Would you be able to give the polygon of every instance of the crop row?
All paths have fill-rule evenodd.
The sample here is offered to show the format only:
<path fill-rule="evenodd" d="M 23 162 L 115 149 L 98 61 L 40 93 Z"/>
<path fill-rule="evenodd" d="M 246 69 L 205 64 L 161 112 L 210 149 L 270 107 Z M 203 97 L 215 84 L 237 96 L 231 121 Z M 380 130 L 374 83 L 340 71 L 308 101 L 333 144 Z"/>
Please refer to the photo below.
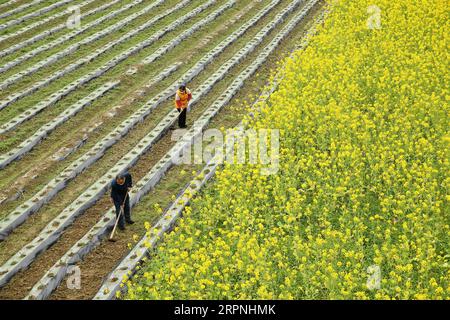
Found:
<path fill-rule="evenodd" d="M 20 29 L 16 31 L 0 36 L 0 42 L 4 41 L 11 38 L 18 36 L 35 28 L 45 24 L 51 21 L 64 16 L 74 11 L 70 8 L 48 17 L 44 18 L 37 21 L 31 24 L 27 25 Z M 34 36 L 27 40 L 14 45 L 9 46 L 6 50 L 0 51 L 0 57 L 7 55 L 41 39 L 46 36 L 54 33 L 61 30 L 67 26 L 65 22 Z M 87 12 L 87 13 L 80 15 L 80 19 L 88 16 L 98 12 L 110 6 L 119 1 L 120 0 L 116 0 L 109 3 L 103 5 Z M 78 6 L 80 9 L 97 0 L 87 0 Z"/>
<path fill-rule="evenodd" d="M 192 197 L 209 179 L 214 174 L 220 154 L 205 166 L 199 176 L 191 182 L 188 188 L 169 208 L 163 216 L 157 223 L 135 246 L 130 252 L 110 274 L 94 298 L 98 300 L 113 299 L 121 288 L 122 281 L 128 279 L 135 271 L 138 264 L 148 255 L 149 249 L 154 248 L 163 235 L 171 229 Z M 237 77 L 225 92 L 211 107 L 211 111 L 207 110 L 200 118 L 190 130 L 186 137 L 180 142 L 181 146 L 175 145 L 170 153 L 173 161 L 181 154 L 183 149 L 190 145 L 197 135 L 201 134 L 203 130 L 212 118 L 237 92 L 245 80 L 249 78 L 265 61 L 270 54 L 277 46 L 308 13 L 318 1 L 311 1 L 287 24 L 279 34 L 275 36 L 272 42 L 264 48 L 258 58 Z"/>
<path fill-rule="evenodd" d="M 74 201 L 74 205 L 67 207 L 60 215 L 62 219 L 56 219 L 55 224 L 62 227 L 56 229 L 50 224 L 48 227 L 53 230 L 55 234 L 59 234 L 63 231 L 65 226 L 69 225 L 76 216 L 82 212 L 87 206 L 85 202 L 90 199 L 90 205 L 102 194 L 106 191 L 110 178 L 118 172 L 118 168 L 124 165 L 132 165 L 139 157 L 143 153 L 148 150 L 151 145 L 158 140 L 161 135 L 169 128 L 162 122 L 154 131 L 160 131 L 155 137 L 151 133 L 139 143 L 131 153 L 135 156 L 118 162 L 120 163 L 112 168 L 109 173 L 104 176 L 103 180 L 92 186 L 90 191 L 84 192 L 78 199 Z M 32 244 L 28 245 L 25 249 L 27 253 L 19 252 L 14 256 L 20 257 L 22 262 L 19 266 L 28 265 L 31 261 L 35 254 L 40 251 L 40 247 L 48 247 L 48 241 L 55 241 L 56 238 L 48 236 L 50 233 L 44 229 L 41 234 L 45 237 L 36 237 Z M 24 221 L 28 215 L 32 212 L 29 206 L 25 204 L 4 220 L 2 229 L 4 234 L 8 233 L 17 225 L 18 221 Z M 0 268 L 0 274 L 5 274 L 4 279 L 13 275 L 20 269 L 16 260 L 12 258 L 12 261 L 6 263 L 8 266 Z M 38 196 L 31 200 L 32 206 L 35 208 L 40 206 L 48 200 L 48 196 L 52 197 L 55 195 L 46 188 L 42 192 L 47 195 L 44 197 Z M 211 15 L 218 15 L 236 2 L 232 0 L 222 6 Z M 102 148 L 94 148 L 94 151 L 86 153 L 85 156 L 92 159 L 96 155 L 100 156 L 104 153 L 98 149 Z M 51 184 L 56 187 L 63 187 L 61 179 L 56 178 L 51 181 Z M 130 121 L 128 118 L 118 130 L 124 126 L 131 130 Z M 66 169 L 62 174 L 63 179 L 68 178 Z M 74 176 L 81 171 L 70 170 Z M 83 166 L 85 163 L 82 156 L 81 160 Z M 112 133 L 111 136 L 117 138 L 116 134 Z M 0 285 L 7 282 L 0 280 Z M 8 269 L 8 272 L 4 272 L 3 269 Z M 165 100 L 161 99 L 158 104 Z M 14 268 L 10 267 L 17 266 Z"/>
<path fill-rule="evenodd" d="M 58 126 L 65 122 L 77 113 L 110 90 L 116 87 L 121 81 L 114 81 L 106 84 L 69 107 L 57 117 L 37 130 L 33 135 L 24 141 L 15 148 L 6 154 L 0 156 L 0 169 L 4 168 L 8 164 L 12 161 L 21 157 L 27 152 L 29 151 L 43 139 Z"/>

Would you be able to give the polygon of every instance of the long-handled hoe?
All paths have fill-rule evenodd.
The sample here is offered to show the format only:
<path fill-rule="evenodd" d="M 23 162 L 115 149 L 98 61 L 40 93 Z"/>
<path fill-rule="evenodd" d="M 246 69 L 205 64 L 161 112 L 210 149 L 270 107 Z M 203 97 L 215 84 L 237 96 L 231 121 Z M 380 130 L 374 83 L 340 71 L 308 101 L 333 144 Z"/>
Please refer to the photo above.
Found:
<path fill-rule="evenodd" d="M 120 211 L 116 219 L 116 221 L 114 227 L 108 240 L 112 242 L 116 242 L 117 240 L 113 238 L 120 219 L 122 214 L 124 214 L 124 207 L 128 194 L 128 192 L 127 192 L 125 197 L 123 203 L 120 208 Z"/>

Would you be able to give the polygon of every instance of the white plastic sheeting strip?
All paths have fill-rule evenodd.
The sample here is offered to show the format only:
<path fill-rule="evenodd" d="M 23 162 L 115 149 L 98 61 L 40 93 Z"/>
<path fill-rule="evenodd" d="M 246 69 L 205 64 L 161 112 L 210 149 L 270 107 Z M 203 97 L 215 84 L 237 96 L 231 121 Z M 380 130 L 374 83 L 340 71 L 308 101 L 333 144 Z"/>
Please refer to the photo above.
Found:
<path fill-rule="evenodd" d="M 33 17 L 39 16 L 54 9 L 69 3 L 73 1 L 74 0 L 64 0 L 57 2 L 50 5 L 46 7 L 33 11 L 30 13 L 20 17 L 13 20 L 10 20 L 2 24 L 0 24 L 0 30 L 2 30 L 8 28 L 8 27 L 16 25 Z M 17 8 L 13 10 L 17 10 L 19 8 Z"/>
<path fill-rule="evenodd" d="M 0 89 L 4 89 L 26 76 L 34 73 L 46 66 L 48 66 L 76 51 L 80 49 L 81 46 L 86 45 L 119 30 L 140 16 L 153 11 L 155 7 L 163 3 L 165 1 L 161 0 L 153 3 L 138 12 L 131 15 L 124 19 L 122 19 L 113 25 L 103 29 L 90 36 L 75 43 L 43 59 L 24 70 L 0 82 Z M 111 18 L 116 15 L 135 6 L 144 0 L 137 0 L 130 4 L 105 16 L 101 17 L 92 23 L 87 24 L 83 27 L 74 31 L 68 35 L 64 35 L 53 41 L 37 48 L 11 61 L 0 67 L 0 73 L 8 70 L 22 62 L 33 57 L 41 52 L 48 50 L 68 40 L 72 37 L 79 34 L 93 26 L 97 25 L 106 20 Z M 112 48 L 106 45 L 105 47 Z"/>

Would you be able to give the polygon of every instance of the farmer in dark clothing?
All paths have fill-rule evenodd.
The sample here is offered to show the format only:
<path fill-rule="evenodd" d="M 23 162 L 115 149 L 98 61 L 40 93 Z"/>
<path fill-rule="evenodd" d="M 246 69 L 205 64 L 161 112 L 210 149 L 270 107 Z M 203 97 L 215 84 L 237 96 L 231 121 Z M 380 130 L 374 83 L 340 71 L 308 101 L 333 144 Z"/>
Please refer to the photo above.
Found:
<path fill-rule="evenodd" d="M 129 224 L 135 223 L 131 219 L 130 211 L 129 194 L 127 197 L 127 193 L 128 193 L 132 187 L 132 178 L 129 173 L 126 173 L 117 175 L 115 179 L 111 183 L 111 198 L 116 210 L 116 219 L 120 212 L 122 207 L 123 213 L 119 219 L 118 226 L 120 230 L 125 230 L 125 222 Z"/>

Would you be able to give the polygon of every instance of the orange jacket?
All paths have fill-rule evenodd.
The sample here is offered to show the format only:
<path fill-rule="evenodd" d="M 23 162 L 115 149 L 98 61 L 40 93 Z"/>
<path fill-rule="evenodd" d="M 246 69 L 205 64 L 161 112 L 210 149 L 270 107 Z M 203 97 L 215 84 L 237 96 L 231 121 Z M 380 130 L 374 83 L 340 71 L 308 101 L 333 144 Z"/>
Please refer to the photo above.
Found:
<path fill-rule="evenodd" d="M 192 98 L 192 94 L 190 90 L 186 88 L 186 92 L 184 93 L 183 93 L 179 90 L 177 90 L 175 97 L 175 107 L 178 109 L 183 109 L 187 108 L 188 104 L 188 103 Z"/>

